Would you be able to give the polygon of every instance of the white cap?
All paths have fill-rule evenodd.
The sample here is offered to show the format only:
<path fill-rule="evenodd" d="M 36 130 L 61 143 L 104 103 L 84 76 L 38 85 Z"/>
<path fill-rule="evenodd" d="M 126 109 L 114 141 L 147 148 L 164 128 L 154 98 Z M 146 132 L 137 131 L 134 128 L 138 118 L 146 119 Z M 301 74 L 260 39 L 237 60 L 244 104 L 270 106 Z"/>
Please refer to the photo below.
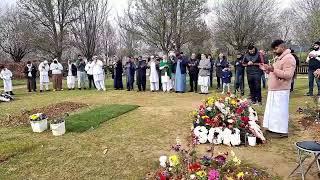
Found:
<path fill-rule="evenodd" d="M 45 64 L 48 64 L 48 61 L 46 60 L 42 62 Z"/>

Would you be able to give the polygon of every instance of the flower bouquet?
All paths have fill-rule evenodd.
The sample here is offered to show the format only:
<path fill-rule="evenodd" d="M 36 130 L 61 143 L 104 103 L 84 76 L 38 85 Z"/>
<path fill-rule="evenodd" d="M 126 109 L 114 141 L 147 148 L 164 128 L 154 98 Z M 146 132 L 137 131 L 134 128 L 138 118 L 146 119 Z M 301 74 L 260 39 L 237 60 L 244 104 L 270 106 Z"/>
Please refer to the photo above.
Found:
<path fill-rule="evenodd" d="M 217 156 L 212 154 L 198 157 L 196 150 L 192 148 L 188 150 L 182 148 L 179 144 L 173 147 L 174 153 L 168 157 L 166 156 L 162 156 L 159 158 L 160 166 L 158 170 L 155 173 L 149 174 L 149 178 L 145 179 L 170 180 L 180 179 L 191 180 L 218 180 L 222 179 L 226 180 L 247 179 L 245 180 L 262 179 L 273 179 L 268 173 L 251 166 L 244 163 L 239 159 L 233 151 L 229 153 L 219 153 Z"/>
<path fill-rule="evenodd" d="M 236 146 L 242 143 L 246 142 L 247 136 L 248 133 L 252 134 L 263 142 L 266 140 L 261 130 L 259 125 L 257 112 L 251 107 L 249 101 L 246 99 L 240 99 L 233 95 L 229 94 L 229 95 L 222 97 L 216 97 L 218 96 L 211 97 L 205 100 L 203 105 L 202 105 L 197 109 L 192 112 L 193 125 L 192 130 L 195 138 L 199 145 L 200 144 L 207 143 L 231 145 Z"/>
<path fill-rule="evenodd" d="M 47 121 L 48 117 L 45 114 L 41 113 L 36 113 L 38 114 L 34 114 L 29 117 L 31 126 L 34 133 L 35 132 L 42 132 L 46 130 L 48 125 L 47 126 Z"/>

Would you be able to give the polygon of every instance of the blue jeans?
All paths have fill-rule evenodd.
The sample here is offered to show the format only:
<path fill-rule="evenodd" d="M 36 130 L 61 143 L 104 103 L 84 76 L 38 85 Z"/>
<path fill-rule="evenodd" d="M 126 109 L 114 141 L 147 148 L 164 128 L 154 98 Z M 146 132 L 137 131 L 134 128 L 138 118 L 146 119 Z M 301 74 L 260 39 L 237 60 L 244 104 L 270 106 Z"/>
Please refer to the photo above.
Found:
<path fill-rule="evenodd" d="M 312 70 L 309 70 L 308 72 L 309 88 L 309 94 L 312 95 L 313 95 L 314 80 L 315 80 L 318 88 L 318 96 L 320 93 L 320 80 L 317 78 L 315 78 L 314 73 L 316 71 Z"/>
<path fill-rule="evenodd" d="M 239 71 L 237 71 L 236 74 L 235 88 L 237 91 L 239 88 L 242 94 L 244 91 L 244 73 Z"/>

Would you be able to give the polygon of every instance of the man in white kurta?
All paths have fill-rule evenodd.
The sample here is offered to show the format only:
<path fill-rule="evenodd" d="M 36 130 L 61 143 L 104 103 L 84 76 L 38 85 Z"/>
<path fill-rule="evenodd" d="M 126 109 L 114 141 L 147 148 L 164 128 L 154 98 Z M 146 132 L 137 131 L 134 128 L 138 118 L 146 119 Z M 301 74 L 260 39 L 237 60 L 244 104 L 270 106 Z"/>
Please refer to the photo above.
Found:
<path fill-rule="evenodd" d="M 291 53 L 290 49 L 287 48 L 283 40 L 277 40 L 272 43 L 272 49 L 277 56 L 274 65 L 262 64 L 259 67 L 269 75 L 268 82 L 268 94 L 264 116 L 263 126 L 267 129 L 270 136 L 277 138 L 288 137 L 289 108 L 289 99 L 291 84 L 292 79 L 295 71 L 296 63 L 294 56 Z"/>
<path fill-rule="evenodd" d="M 44 60 L 46 61 L 44 61 L 40 63 L 38 68 L 40 75 L 40 92 L 43 92 L 45 86 L 46 91 L 49 91 L 49 73 L 48 73 L 50 69 L 48 62 L 48 61 Z"/>
<path fill-rule="evenodd" d="M 91 64 L 93 73 L 93 77 L 95 85 L 98 91 L 102 90 L 105 91 L 106 91 L 105 84 L 105 74 L 103 69 L 103 65 L 104 65 L 102 61 L 97 58 L 97 56 L 94 56 Z"/>
<path fill-rule="evenodd" d="M 152 92 L 157 91 L 159 91 L 159 76 L 156 66 L 157 68 L 157 62 L 155 60 L 154 56 L 151 56 L 151 60 L 149 65 L 150 67 L 150 88 Z"/>
<path fill-rule="evenodd" d="M 14 95 L 12 91 L 12 80 L 11 80 L 13 75 L 11 71 L 5 67 L 3 66 L 1 68 L 0 66 L 1 71 L 0 74 L 0 78 L 3 79 L 4 91 L 6 93 L 12 95 Z"/>

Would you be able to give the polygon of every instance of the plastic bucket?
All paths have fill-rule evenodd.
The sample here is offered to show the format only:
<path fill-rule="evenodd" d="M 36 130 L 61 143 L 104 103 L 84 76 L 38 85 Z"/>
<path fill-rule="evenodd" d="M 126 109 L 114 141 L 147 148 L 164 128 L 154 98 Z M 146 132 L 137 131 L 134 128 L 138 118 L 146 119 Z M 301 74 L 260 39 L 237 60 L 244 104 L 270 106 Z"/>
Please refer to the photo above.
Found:
<path fill-rule="evenodd" d="M 59 136 L 65 134 L 66 130 L 65 129 L 65 122 L 61 122 L 63 123 L 55 124 L 50 124 L 50 127 L 52 131 L 52 134 L 55 136 Z"/>
<path fill-rule="evenodd" d="M 31 127 L 33 131 L 34 132 L 38 132 L 38 133 L 42 132 L 46 130 L 48 126 L 47 121 L 47 119 L 44 119 L 40 121 L 30 121 Z"/>
<path fill-rule="evenodd" d="M 254 137 L 248 136 L 248 142 L 249 146 L 256 146 L 256 137 Z"/>

